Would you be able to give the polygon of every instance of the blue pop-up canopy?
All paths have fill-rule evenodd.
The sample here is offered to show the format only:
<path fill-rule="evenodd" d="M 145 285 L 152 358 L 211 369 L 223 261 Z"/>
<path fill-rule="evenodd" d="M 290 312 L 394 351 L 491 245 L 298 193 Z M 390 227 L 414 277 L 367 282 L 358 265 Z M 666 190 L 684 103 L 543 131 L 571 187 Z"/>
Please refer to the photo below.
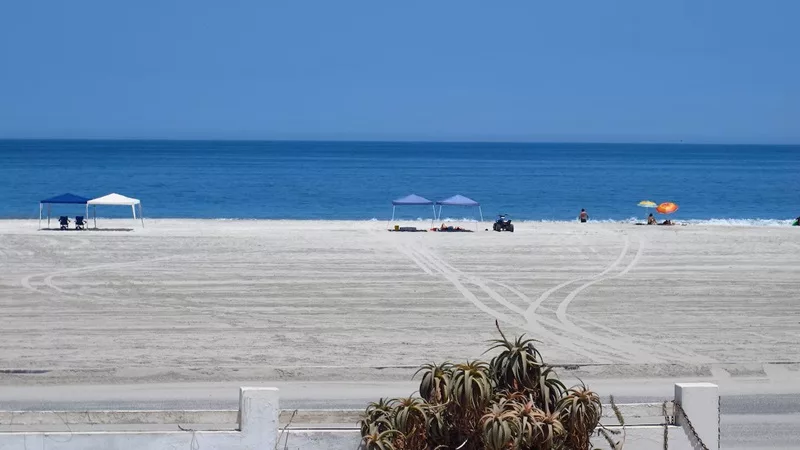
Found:
<path fill-rule="evenodd" d="M 437 205 L 443 205 L 466 206 L 480 206 L 480 203 L 467 197 L 458 194 L 449 198 L 436 202 Z"/>
<path fill-rule="evenodd" d="M 69 193 L 64 194 L 58 195 L 47 199 L 41 200 L 40 203 L 45 204 L 86 204 L 90 199 Z"/>
<path fill-rule="evenodd" d="M 43 205 L 47 204 L 48 208 L 47 211 L 48 227 L 49 229 L 50 224 L 51 204 L 80 204 L 85 205 L 90 200 L 87 198 L 69 193 L 59 195 L 41 200 L 40 203 L 39 228 L 41 228 Z"/>
<path fill-rule="evenodd" d="M 433 205 L 434 202 L 423 197 L 413 194 L 391 201 L 393 205 Z"/>
<path fill-rule="evenodd" d="M 440 220 L 441 216 L 442 205 L 454 206 L 473 207 L 477 207 L 479 211 L 481 221 L 483 221 L 482 211 L 479 202 L 459 194 L 453 196 L 443 200 L 437 201 L 435 205 L 439 205 L 439 212 L 437 216 Z"/>
<path fill-rule="evenodd" d="M 423 197 L 419 196 L 415 194 L 411 194 L 406 196 L 392 201 L 393 208 L 392 209 L 392 217 L 389 221 L 393 221 L 395 217 L 395 211 L 397 206 L 411 206 L 420 205 L 424 206 L 428 205 L 432 206 L 433 212 L 433 216 L 432 221 L 435 217 L 436 213 L 434 202 Z"/>

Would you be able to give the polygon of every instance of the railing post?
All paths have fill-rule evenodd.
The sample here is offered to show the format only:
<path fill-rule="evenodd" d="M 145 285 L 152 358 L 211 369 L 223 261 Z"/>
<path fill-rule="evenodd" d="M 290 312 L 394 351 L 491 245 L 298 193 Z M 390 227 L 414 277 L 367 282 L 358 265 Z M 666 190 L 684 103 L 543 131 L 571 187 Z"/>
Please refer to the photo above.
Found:
<path fill-rule="evenodd" d="M 241 387 L 240 391 L 239 424 L 243 439 L 254 449 L 263 450 L 273 450 L 276 446 L 278 431 L 278 423 L 280 411 L 279 406 L 279 392 L 277 388 L 265 387 Z"/>
<path fill-rule="evenodd" d="M 697 441 L 698 437 L 707 448 L 712 450 L 720 448 L 719 435 L 719 422 L 720 418 L 718 385 L 710 383 L 675 383 L 675 397 L 676 407 L 675 416 L 676 424 L 682 427 L 687 434 L 694 448 L 702 448 Z M 682 408 L 688 420 L 680 412 L 678 405 Z M 694 427 L 694 433 L 690 428 Z"/>

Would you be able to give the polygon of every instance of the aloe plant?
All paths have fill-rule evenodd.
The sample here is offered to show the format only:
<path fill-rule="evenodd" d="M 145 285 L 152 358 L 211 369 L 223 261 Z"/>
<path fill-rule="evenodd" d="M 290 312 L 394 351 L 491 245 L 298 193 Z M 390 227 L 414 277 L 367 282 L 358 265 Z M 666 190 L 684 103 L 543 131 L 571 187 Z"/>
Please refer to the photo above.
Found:
<path fill-rule="evenodd" d="M 566 386 L 560 381 L 552 367 L 546 367 L 539 375 L 533 393 L 534 397 L 542 410 L 547 413 L 552 413 L 557 409 L 557 404 L 567 390 Z"/>
<path fill-rule="evenodd" d="M 513 402 L 514 413 L 518 423 L 518 438 L 519 446 L 524 446 L 528 447 L 541 440 L 539 436 L 541 432 L 538 428 L 540 427 L 539 418 L 543 413 L 534 405 L 532 401 L 528 401 L 523 403 L 517 402 Z"/>
<path fill-rule="evenodd" d="M 451 382 L 453 365 L 447 362 L 442 364 L 425 364 L 413 375 L 422 374 L 419 391 L 421 397 L 431 404 L 438 404 L 445 403 L 449 398 L 449 387 Z"/>
<path fill-rule="evenodd" d="M 444 407 L 438 405 L 430 408 L 426 418 L 426 436 L 430 445 L 434 446 L 441 446 L 446 449 L 448 445 L 453 439 L 453 432 L 451 424 Z"/>
<path fill-rule="evenodd" d="M 492 404 L 486 414 L 481 418 L 482 432 L 482 436 L 486 450 L 505 450 L 517 447 L 518 432 L 519 424 L 517 418 L 513 410 L 508 409 L 504 401 Z"/>
<path fill-rule="evenodd" d="M 360 424 L 366 450 L 590 450 L 593 431 L 597 428 L 602 412 L 599 396 L 583 384 L 567 389 L 552 367 L 547 365 L 535 345 L 537 341 L 522 336 L 508 340 L 496 322 L 500 338 L 490 341 L 490 350 L 500 350 L 491 362 L 469 361 L 460 364 L 444 363 L 423 365 L 414 375 L 421 374 L 419 398 L 382 399 L 367 406 Z"/>
<path fill-rule="evenodd" d="M 490 340 L 493 345 L 486 352 L 502 348 L 501 353 L 494 357 L 491 361 L 492 376 L 497 380 L 498 388 L 512 390 L 529 389 L 535 389 L 544 364 L 541 353 L 535 348 L 534 343 L 539 341 L 532 339 L 525 339 L 524 334 L 512 341 L 507 339 L 500 329 L 496 321 L 496 326 L 501 336 L 501 339 Z"/>
<path fill-rule="evenodd" d="M 393 419 L 394 429 L 400 431 L 408 448 L 415 448 L 420 447 L 425 448 L 424 443 L 426 439 L 427 415 L 426 411 L 427 407 L 423 399 L 407 398 L 398 399 L 397 404 L 392 414 Z"/>
<path fill-rule="evenodd" d="M 374 426 L 363 438 L 364 443 L 366 450 L 398 450 L 398 446 L 395 444 L 398 438 L 402 434 L 396 430 L 388 430 L 380 433 Z"/>
<path fill-rule="evenodd" d="M 386 399 L 382 398 L 377 402 L 373 402 L 368 405 L 366 409 L 363 417 L 359 424 L 361 429 L 362 437 L 370 433 L 371 426 L 375 426 L 380 433 L 393 428 L 392 415 L 394 405 L 397 401 L 393 399 Z"/>
<path fill-rule="evenodd" d="M 526 448 L 551 448 L 559 443 L 561 439 L 566 434 L 566 430 L 561 422 L 557 413 L 549 413 L 541 412 L 532 416 L 531 425 L 534 432 Z M 569 447 L 578 450 L 590 447 Z"/>
<path fill-rule="evenodd" d="M 581 385 L 569 389 L 564 397 L 559 401 L 558 405 L 559 415 L 568 432 L 568 442 L 572 448 L 588 448 L 591 435 L 599 423 L 602 415 L 602 404 L 598 395 L 581 383 Z"/>
<path fill-rule="evenodd" d="M 481 361 L 469 361 L 462 364 L 456 364 L 453 368 L 452 381 L 450 387 L 450 397 L 461 407 L 482 411 L 488 404 L 491 398 L 493 387 L 493 382 L 489 372 L 489 365 Z"/>

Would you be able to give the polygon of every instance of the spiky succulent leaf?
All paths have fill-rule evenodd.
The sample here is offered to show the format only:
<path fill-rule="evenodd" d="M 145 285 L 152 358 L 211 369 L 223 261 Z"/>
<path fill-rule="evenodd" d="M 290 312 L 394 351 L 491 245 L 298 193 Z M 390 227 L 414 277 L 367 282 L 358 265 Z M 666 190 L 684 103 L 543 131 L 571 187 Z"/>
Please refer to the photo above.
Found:
<path fill-rule="evenodd" d="M 422 374 L 419 391 L 421 397 L 431 404 L 438 404 L 445 403 L 448 399 L 448 395 L 449 387 L 452 375 L 452 364 L 447 362 L 438 365 L 433 363 L 423 365 L 415 374 L 415 376 L 421 372 Z"/>
<path fill-rule="evenodd" d="M 379 433 L 389 430 L 393 428 L 392 421 L 394 406 L 398 400 L 381 398 L 378 402 L 373 402 L 368 405 L 359 423 L 361 431 L 362 437 L 370 433 L 371 428 L 375 426 Z"/>
<path fill-rule="evenodd" d="M 533 389 L 544 365 L 542 354 L 533 346 L 537 341 L 533 339 L 525 339 L 524 335 L 518 337 L 514 340 L 508 340 L 499 328 L 499 324 L 496 322 L 497 328 L 501 335 L 501 339 L 490 340 L 491 346 L 486 352 L 501 349 L 500 353 L 491 360 L 491 372 L 500 389 L 512 390 Z"/>
<path fill-rule="evenodd" d="M 566 394 L 559 402 L 557 407 L 560 419 L 568 432 L 568 441 L 573 448 L 589 448 L 589 438 L 599 423 L 602 416 L 602 404 L 598 395 L 582 384 L 569 389 Z"/>
<path fill-rule="evenodd" d="M 502 402 L 492 404 L 488 411 L 481 419 L 481 428 L 484 445 L 487 450 L 505 450 L 513 448 L 518 434 L 518 425 L 517 418 L 513 410 L 507 408 L 506 404 Z"/>
<path fill-rule="evenodd" d="M 462 364 L 456 364 L 453 368 L 452 381 L 450 387 L 450 398 L 463 408 L 469 408 L 478 411 L 482 411 L 489 402 L 492 396 L 493 388 L 493 383 L 489 373 L 489 367 L 487 363 L 480 361 L 472 361 Z"/>
<path fill-rule="evenodd" d="M 395 444 L 396 439 L 402 435 L 396 430 L 388 430 L 380 433 L 377 429 L 373 429 L 365 436 L 363 438 L 364 445 L 367 450 L 396 450 L 397 448 Z"/>
<path fill-rule="evenodd" d="M 546 367 L 539 375 L 534 390 L 534 394 L 542 410 L 547 413 L 551 413 L 556 411 L 558 403 L 567 391 L 566 387 L 558 378 L 552 367 Z"/>
<path fill-rule="evenodd" d="M 446 418 L 445 412 L 443 408 L 431 408 L 428 412 L 426 420 L 426 431 L 429 444 L 437 446 L 445 446 L 450 443 L 451 433 L 451 424 Z"/>
<path fill-rule="evenodd" d="M 407 398 L 403 398 L 398 400 L 397 404 L 393 412 L 393 422 L 394 428 L 408 437 L 412 434 L 419 431 L 424 430 L 426 422 L 426 406 L 422 399 Z"/>

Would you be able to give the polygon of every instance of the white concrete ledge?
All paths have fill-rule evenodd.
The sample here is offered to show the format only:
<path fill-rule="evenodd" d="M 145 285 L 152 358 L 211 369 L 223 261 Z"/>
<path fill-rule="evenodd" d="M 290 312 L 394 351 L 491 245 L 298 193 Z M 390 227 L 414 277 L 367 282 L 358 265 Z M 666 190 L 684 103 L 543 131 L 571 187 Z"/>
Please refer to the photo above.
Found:
<path fill-rule="evenodd" d="M 0 411 L 0 431 L 13 431 L 12 427 L 44 429 L 48 426 L 47 431 L 61 431 L 60 428 L 88 425 L 96 428 L 109 425 L 120 426 L 131 425 L 135 431 L 142 425 L 195 425 L 190 428 L 208 430 L 238 427 L 238 410 L 89 410 L 85 411 Z M 355 427 L 362 415 L 363 409 L 321 409 L 317 410 L 280 410 L 279 423 L 282 427 L 292 421 L 292 428 L 310 428 L 328 425 L 335 425 L 339 427 Z M 662 403 L 643 403 L 641 404 L 617 404 L 628 425 L 655 425 L 663 422 L 663 414 Z M 610 404 L 603 406 L 603 423 L 611 424 L 615 423 L 616 417 Z M 674 416 L 674 405 L 670 400 L 667 404 L 667 416 Z M 198 428 L 203 426 L 212 428 Z"/>
<path fill-rule="evenodd" d="M 279 448 L 287 448 L 291 450 L 308 450 L 313 449 L 324 450 L 358 450 L 361 441 L 360 432 L 356 430 L 291 430 L 282 436 Z M 664 426 L 633 426 L 625 429 L 625 450 L 664 450 Z M 688 441 L 681 427 L 673 426 L 668 426 L 667 431 L 670 450 L 690 450 L 694 449 Z M 595 449 L 612 450 L 603 437 L 596 437 L 592 439 Z M 607 427 L 613 430 L 621 430 L 621 427 Z M 621 433 L 614 439 L 623 439 Z"/>
<path fill-rule="evenodd" d="M 690 439 L 693 445 L 698 446 L 700 439 L 710 449 L 720 448 L 719 435 L 719 421 L 720 415 L 718 386 L 710 383 L 676 383 L 675 388 L 675 401 L 683 410 L 685 414 L 681 414 L 680 408 L 676 408 L 675 421 L 684 431 Z"/>
<path fill-rule="evenodd" d="M 81 432 L 70 431 L 62 432 L 17 432 L 13 431 L 0 433 L 0 450 L 38 449 L 47 450 L 154 450 L 183 448 L 211 450 L 274 450 L 278 426 L 278 390 L 274 388 L 240 388 L 239 430 L 221 431 L 175 431 L 171 432 L 113 431 Z"/>
<path fill-rule="evenodd" d="M 277 388 L 240 388 L 240 410 L 206 411 L 0 411 L 0 450 L 34 449 L 51 450 L 157 450 L 179 448 L 222 450 L 273 450 L 279 437 L 281 442 L 280 448 L 319 450 L 357 450 L 360 446 L 360 434 L 355 425 L 361 415 L 361 410 L 314 410 L 298 411 L 288 431 L 281 433 L 293 412 L 280 410 Z M 664 431 L 668 436 L 670 450 L 695 449 L 698 440 L 689 431 L 688 424 L 674 408 L 673 402 L 667 402 L 667 416 L 678 418 L 677 424 L 665 423 L 662 403 L 618 405 L 625 419 L 626 449 L 664 449 Z M 695 384 L 677 384 L 675 401 L 682 405 L 701 439 L 711 448 L 718 448 L 718 391 L 715 385 L 699 383 Z M 604 405 L 603 424 L 615 424 L 614 414 L 610 405 Z M 607 448 L 605 440 L 600 436 L 593 441 L 597 448 Z M 147 429 L 155 426 L 169 429 Z M 201 425 L 212 429 L 199 430 Z M 342 429 L 331 429 L 338 424 Z"/>

